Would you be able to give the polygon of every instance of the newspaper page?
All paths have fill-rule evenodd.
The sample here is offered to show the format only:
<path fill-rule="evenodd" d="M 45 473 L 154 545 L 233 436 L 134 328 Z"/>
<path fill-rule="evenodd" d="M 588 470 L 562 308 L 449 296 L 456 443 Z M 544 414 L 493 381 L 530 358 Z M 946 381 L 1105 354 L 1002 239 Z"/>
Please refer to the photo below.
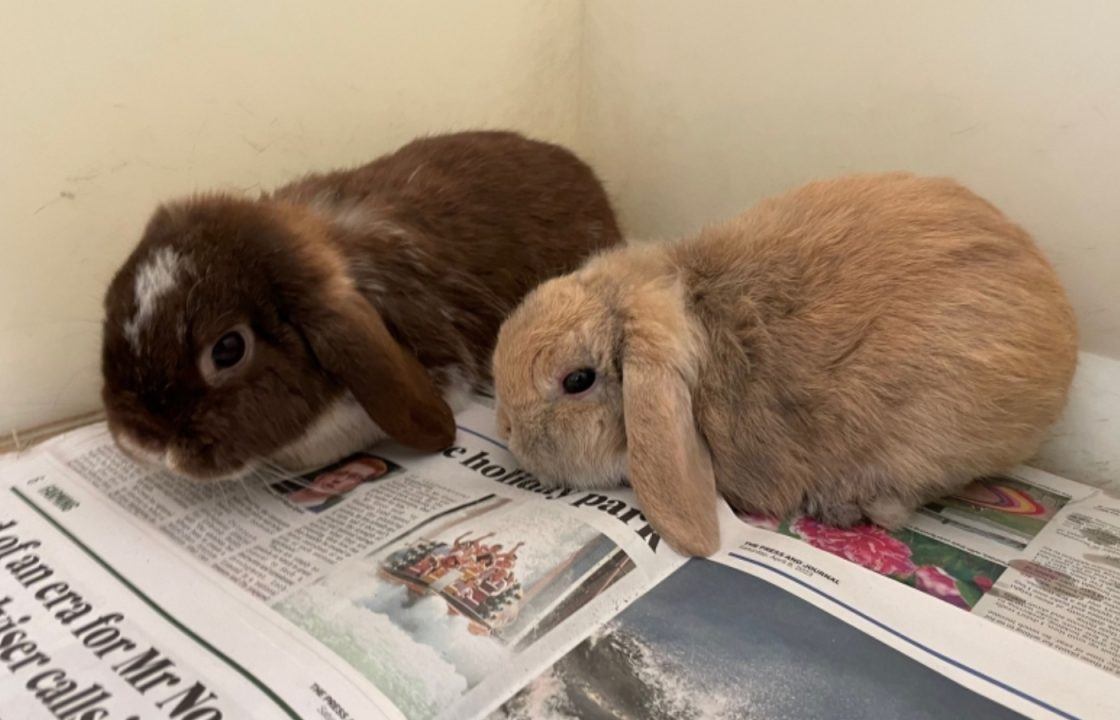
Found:
<path fill-rule="evenodd" d="M 780 523 L 764 518 L 743 515 L 743 520 L 805 541 L 814 546 L 833 553 L 1120 676 L 1120 496 L 1114 490 L 1090 487 L 1025 466 L 1005 475 L 978 479 L 960 492 L 921 509 L 902 530 L 890 533 L 870 525 L 839 532 L 804 517 Z"/>
<path fill-rule="evenodd" d="M 723 549 L 711 559 L 693 559 L 592 634 L 493 713 L 492 719 L 541 720 L 625 717 L 664 720 L 841 717 L 954 719 L 963 718 L 1120 718 L 1120 678 L 1057 647 L 1049 647 L 978 612 L 1005 582 L 998 562 L 976 555 L 971 562 L 945 549 L 935 552 L 932 537 L 903 543 L 889 533 L 826 529 L 807 520 L 761 527 L 725 518 Z M 1074 518 L 1069 525 L 1051 525 L 1075 534 L 1082 553 L 1100 552 L 1098 543 L 1086 544 L 1084 530 L 1098 527 Z M 1037 599 L 1039 614 L 1062 612 L 1060 603 L 1051 597 Z M 1029 574 L 1032 596 L 1048 592 L 1044 585 Z M 1113 603 L 1120 588 L 1111 587 Z"/>
<path fill-rule="evenodd" d="M 637 601 L 535 680 L 494 715 L 509 718 L 630 717 L 662 718 L 811 717 L 1120 717 L 1120 678 L 1116 668 L 1120 613 L 1120 500 L 1113 491 L 1092 488 L 1027 467 L 1006 475 L 979 479 L 957 494 L 921 509 L 905 528 L 891 533 L 872 525 L 838 530 L 802 516 L 782 521 L 740 513 L 741 530 L 714 560 L 694 560 Z"/>
<path fill-rule="evenodd" d="M 440 454 L 424 456 L 387 444 L 298 479 L 270 473 L 251 482 L 199 485 L 134 465 L 117 451 L 102 424 L 71 433 L 19 458 L 0 462 L 0 718 L 219 720 L 223 718 L 459 718 L 484 715 L 683 563 L 648 525 L 629 492 L 590 492 L 545 488 L 518 467 L 494 437 L 492 411 L 479 404 L 461 415 L 457 444 Z"/>

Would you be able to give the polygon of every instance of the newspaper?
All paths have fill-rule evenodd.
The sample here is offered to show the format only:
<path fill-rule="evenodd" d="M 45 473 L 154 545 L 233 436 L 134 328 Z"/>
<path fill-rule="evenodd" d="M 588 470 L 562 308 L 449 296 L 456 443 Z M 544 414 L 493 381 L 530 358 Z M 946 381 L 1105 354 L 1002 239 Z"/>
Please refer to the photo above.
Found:
<path fill-rule="evenodd" d="M 673 552 L 646 521 L 628 490 L 605 492 L 544 488 L 497 443 L 492 410 L 477 403 L 460 415 L 457 445 L 426 457 L 387 443 L 301 478 L 265 475 L 240 483 L 197 485 L 135 465 L 117 451 L 102 424 L 76 430 L 22 455 L 0 460 L 0 720 L 52 718 L 65 720 L 275 718 L 491 718 L 926 717 L 1120 717 L 1120 497 L 1032 471 L 983 480 L 958 497 L 926 509 L 903 531 L 825 528 L 804 517 L 779 523 L 722 509 L 722 550 L 711 559 L 686 560 Z"/>

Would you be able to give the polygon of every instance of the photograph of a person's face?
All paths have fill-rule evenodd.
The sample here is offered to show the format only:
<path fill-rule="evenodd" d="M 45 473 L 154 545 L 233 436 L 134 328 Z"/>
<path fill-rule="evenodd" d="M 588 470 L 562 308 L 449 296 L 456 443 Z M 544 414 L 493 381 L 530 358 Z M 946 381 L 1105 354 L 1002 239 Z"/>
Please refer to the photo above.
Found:
<path fill-rule="evenodd" d="M 349 458 L 335 465 L 305 476 L 303 480 L 297 484 L 287 483 L 281 490 L 289 503 L 307 511 L 318 513 L 341 502 L 351 491 L 363 484 L 379 480 L 402 468 L 397 465 L 379 457 L 363 453 Z"/>

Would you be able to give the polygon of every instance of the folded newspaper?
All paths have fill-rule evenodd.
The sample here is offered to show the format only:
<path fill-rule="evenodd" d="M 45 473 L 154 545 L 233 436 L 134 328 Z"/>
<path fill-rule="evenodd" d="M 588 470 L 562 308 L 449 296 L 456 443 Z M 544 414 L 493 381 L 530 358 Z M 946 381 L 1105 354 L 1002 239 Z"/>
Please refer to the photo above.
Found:
<path fill-rule="evenodd" d="M 0 712 L 1 720 L 144 720 L 451 718 L 803 718 L 1120 717 L 1120 496 L 1027 469 L 978 481 L 955 497 L 923 509 L 906 529 L 890 533 L 868 526 L 839 530 L 804 517 L 780 522 L 723 511 L 722 550 L 710 559 L 684 560 L 649 526 L 629 493 L 547 489 L 518 467 L 495 436 L 492 410 L 479 403 L 461 415 L 457 445 L 431 457 L 384 445 L 302 478 L 264 477 L 241 483 L 195 485 L 133 464 L 115 449 L 103 424 L 88 426 L 0 462 Z"/>

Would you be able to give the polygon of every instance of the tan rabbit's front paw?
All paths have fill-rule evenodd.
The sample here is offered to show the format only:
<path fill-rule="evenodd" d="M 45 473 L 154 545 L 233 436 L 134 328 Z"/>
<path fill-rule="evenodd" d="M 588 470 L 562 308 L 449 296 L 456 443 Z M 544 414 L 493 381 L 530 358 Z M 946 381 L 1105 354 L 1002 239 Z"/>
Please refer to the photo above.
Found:
<path fill-rule="evenodd" d="M 844 528 L 859 524 L 864 518 L 863 510 L 856 503 L 832 502 L 811 499 L 807 499 L 804 506 L 804 513 L 829 526 Z"/>

